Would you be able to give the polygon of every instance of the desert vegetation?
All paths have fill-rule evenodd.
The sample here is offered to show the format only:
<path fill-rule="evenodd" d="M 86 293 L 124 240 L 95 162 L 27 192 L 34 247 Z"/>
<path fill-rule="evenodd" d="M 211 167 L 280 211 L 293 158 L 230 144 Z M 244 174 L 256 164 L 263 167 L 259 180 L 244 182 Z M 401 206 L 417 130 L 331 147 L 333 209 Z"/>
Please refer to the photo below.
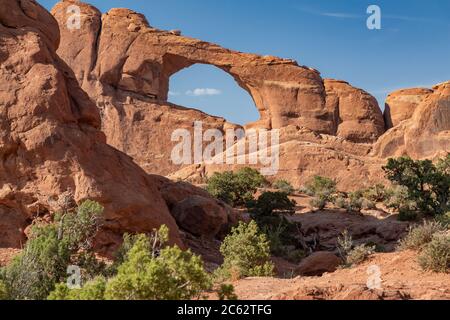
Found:
<path fill-rule="evenodd" d="M 223 240 L 220 247 L 223 263 L 213 272 L 206 271 L 202 258 L 190 251 L 169 245 L 169 230 L 165 225 L 149 234 L 125 234 L 121 245 L 112 260 L 99 258 L 94 249 L 94 237 L 102 226 L 102 206 L 94 201 L 86 201 L 75 207 L 67 207 L 54 215 L 51 223 L 37 221 L 32 225 L 29 238 L 21 253 L 0 271 L 0 299 L 101 300 L 168 300 L 201 299 L 208 293 L 215 293 L 219 299 L 238 299 L 230 282 L 249 277 L 273 277 L 276 271 L 272 256 L 279 257 L 296 264 L 313 252 L 307 245 L 301 223 L 292 218 L 296 213 L 296 202 L 289 196 L 295 191 L 288 181 L 280 180 L 272 184 L 273 191 L 267 191 L 268 182 L 256 170 L 245 168 L 237 172 L 216 173 L 209 179 L 207 189 L 215 197 L 247 212 L 251 222 L 239 222 Z M 399 241 L 398 251 L 411 250 L 417 253 L 417 262 L 423 270 L 444 273 L 449 272 L 450 261 L 449 212 L 449 157 L 436 163 L 425 161 L 414 161 L 408 158 L 390 159 L 384 168 L 387 178 L 392 182 L 391 186 L 378 185 L 349 193 L 338 190 L 336 181 L 325 177 L 315 176 L 300 190 L 311 197 L 311 207 L 325 211 L 328 205 L 352 213 L 375 209 L 381 204 L 397 213 L 400 220 L 414 221 L 407 235 Z M 342 262 L 342 268 L 352 268 L 363 263 L 379 250 L 376 243 L 356 244 L 347 230 L 337 238 L 335 252 Z M 78 287 L 70 287 L 68 269 L 71 265 L 79 267 L 81 283 Z"/>

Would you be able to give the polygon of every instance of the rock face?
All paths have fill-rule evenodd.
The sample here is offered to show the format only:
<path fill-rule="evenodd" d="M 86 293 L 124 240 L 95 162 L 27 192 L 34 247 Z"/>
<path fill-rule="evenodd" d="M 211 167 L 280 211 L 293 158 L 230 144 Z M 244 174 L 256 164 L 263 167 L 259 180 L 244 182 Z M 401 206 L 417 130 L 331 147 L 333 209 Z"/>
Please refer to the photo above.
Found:
<path fill-rule="evenodd" d="M 362 143 L 371 143 L 376 141 L 385 131 L 385 126 L 383 116 L 375 98 L 363 90 L 354 88 L 346 82 L 342 81 L 326 79 L 325 82 L 328 109 L 334 110 L 338 118 L 336 122 L 338 125 L 336 135 L 350 141 Z"/>
<path fill-rule="evenodd" d="M 237 83 L 251 95 L 260 113 L 260 120 L 246 125 L 246 129 L 257 128 L 289 130 L 293 128 L 344 139 L 351 143 L 373 143 L 384 131 L 384 121 L 376 100 L 367 93 L 344 82 L 335 80 L 323 80 L 316 70 L 299 65 L 294 61 L 268 56 L 261 56 L 229 50 L 214 44 L 181 36 L 179 32 L 167 32 L 151 27 L 143 15 L 126 9 L 113 9 L 102 16 L 95 7 L 76 1 L 62 1 L 51 10 L 60 25 L 62 37 L 58 53 L 67 64 L 72 67 L 81 86 L 97 104 L 102 116 L 102 129 L 106 135 L 108 143 L 131 156 L 146 172 L 167 175 L 185 168 L 172 163 L 170 155 L 176 143 L 170 140 L 174 129 L 192 129 L 194 121 L 203 121 L 205 131 L 212 128 L 222 130 L 238 127 L 221 118 L 213 117 L 196 110 L 173 105 L 167 102 L 170 77 L 178 71 L 198 63 L 213 65 L 233 76 Z M 67 7 L 75 3 L 80 6 L 82 27 L 78 30 L 69 30 L 66 23 L 68 18 Z M 354 145 L 355 153 L 366 147 Z M 326 153 L 325 146 L 318 146 Z"/>
<path fill-rule="evenodd" d="M 421 88 L 415 88 L 411 89 L 407 89 L 396 91 L 390 94 L 387 99 L 384 114 L 386 126 L 387 129 L 390 129 L 398 125 L 403 121 L 411 119 L 418 106 L 429 94 L 433 93 L 433 91 L 429 89 Z"/>
<path fill-rule="evenodd" d="M 130 157 L 107 145 L 105 136 L 100 130 L 100 115 L 96 106 L 79 86 L 72 71 L 55 53 L 60 41 L 57 23 L 51 15 L 34 1 L 0 0 L 0 226 L 0 247 L 21 247 L 26 239 L 26 229 L 34 219 L 47 216 L 57 210 L 52 199 L 69 192 L 78 203 L 86 199 L 96 200 L 105 207 L 103 227 L 97 238 L 97 245 L 107 252 L 120 242 L 122 234 L 126 232 L 143 233 L 149 232 L 165 223 L 169 228 L 172 242 L 182 246 L 179 230 L 168 206 L 176 206 L 188 196 L 182 192 L 198 193 L 194 187 L 183 187 L 159 177 L 149 175 L 132 161 Z M 216 222 L 217 229 L 230 221 L 225 213 L 224 219 Z M 199 194 L 199 201 L 213 201 L 207 194 Z M 90 56 L 88 45 L 80 55 Z M 161 194 L 163 188 L 170 194 Z"/>
<path fill-rule="evenodd" d="M 420 98 L 411 98 L 415 101 L 409 106 L 404 107 L 403 109 L 415 109 L 411 117 L 390 130 L 378 140 L 374 147 L 373 155 L 382 158 L 406 155 L 416 158 L 433 158 L 445 156 L 450 150 L 450 81 L 437 85 L 427 94 L 421 95 Z M 408 91 L 417 93 L 417 89 Z"/>

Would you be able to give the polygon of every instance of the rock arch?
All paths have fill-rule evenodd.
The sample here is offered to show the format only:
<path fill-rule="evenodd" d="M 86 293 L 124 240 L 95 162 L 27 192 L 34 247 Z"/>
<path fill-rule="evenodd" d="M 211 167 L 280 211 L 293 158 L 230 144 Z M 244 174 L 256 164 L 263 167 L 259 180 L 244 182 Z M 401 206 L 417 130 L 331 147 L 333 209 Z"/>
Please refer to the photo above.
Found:
<path fill-rule="evenodd" d="M 253 98 L 246 89 L 241 86 L 230 74 L 222 69 L 209 64 L 195 63 L 184 68 L 170 75 L 170 84 L 168 101 L 175 104 L 180 103 L 200 110 L 216 117 L 223 117 L 228 121 L 243 126 L 259 120 L 261 116 Z M 211 99 L 205 100 L 198 106 L 196 99 L 185 99 L 188 97 L 211 96 L 218 96 Z M 214 91 L 202 92 L 193 92 L 198 88 L 209 88 Z"/>

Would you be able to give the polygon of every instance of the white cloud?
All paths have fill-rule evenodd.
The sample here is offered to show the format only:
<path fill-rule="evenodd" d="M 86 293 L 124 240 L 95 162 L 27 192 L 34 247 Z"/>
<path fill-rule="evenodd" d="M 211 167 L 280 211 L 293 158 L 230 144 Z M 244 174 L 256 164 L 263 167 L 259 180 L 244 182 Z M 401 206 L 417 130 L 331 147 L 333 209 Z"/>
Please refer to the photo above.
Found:
<path fill-rule="evenodd" d="M 191 96 L 197 96 L 195 97 L 202 96 L 213 96 L 222 94 L 222 92 L 220 90 L 212 88 L 197 88 L 195 89 L 186 91 L 186 95 Z"/>

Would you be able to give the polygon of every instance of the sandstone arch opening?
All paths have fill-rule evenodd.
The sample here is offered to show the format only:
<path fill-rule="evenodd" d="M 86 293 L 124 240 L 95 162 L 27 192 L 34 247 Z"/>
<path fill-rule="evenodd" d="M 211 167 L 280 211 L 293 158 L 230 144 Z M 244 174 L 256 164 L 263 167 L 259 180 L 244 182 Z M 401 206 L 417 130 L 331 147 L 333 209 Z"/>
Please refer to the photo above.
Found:
<path fill-rule="evenodd" d="M 254 101 L 248 92 L 239 86 L 239 85 L 231 75 L 217 67 L 211 65 L 198 63 L 181 70 L 172 75 L 169 80 L 169 90 L 168 101 L 175 104 L 199 110 L 213 116 L 221 117 L 232 123 L 243 125 L 257 121 L 261 118 Z"/>

